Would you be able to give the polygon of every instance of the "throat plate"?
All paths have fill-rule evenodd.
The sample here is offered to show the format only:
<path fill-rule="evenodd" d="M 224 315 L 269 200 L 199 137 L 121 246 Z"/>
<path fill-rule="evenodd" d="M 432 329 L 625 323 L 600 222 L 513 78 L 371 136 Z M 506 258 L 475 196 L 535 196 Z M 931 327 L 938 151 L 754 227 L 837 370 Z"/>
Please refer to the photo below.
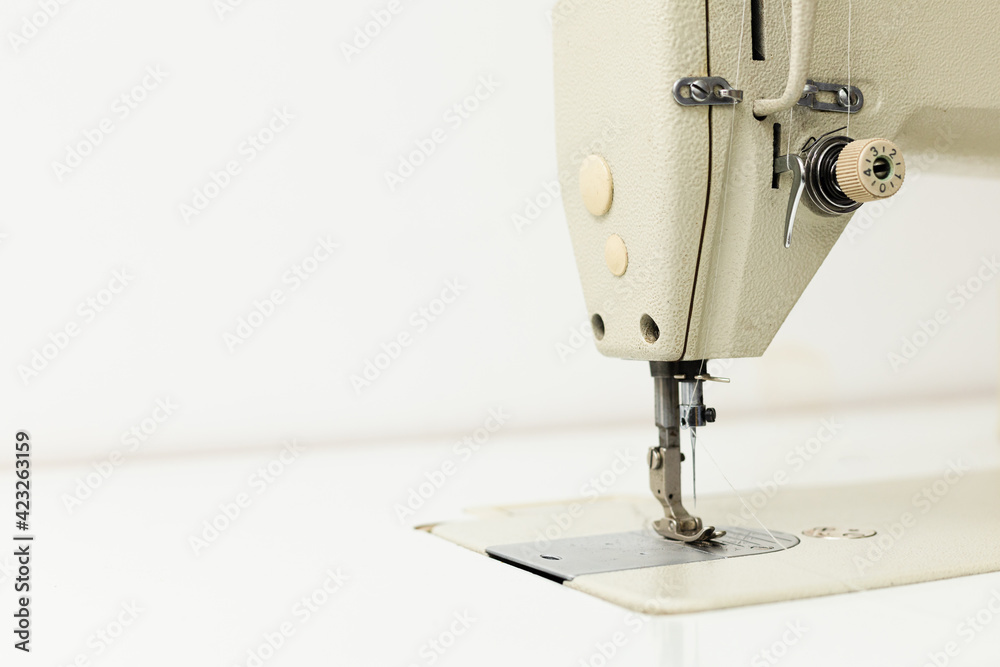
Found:
<path fill-rule="evenodd" d="M 731 558 L 781 551 L 799 545 L 799 539 L 793 535 L 772 531 L 770 535 L 762 530 L 732 527 L 719 527 L 726 531 L 726 535 L 710 542 L 684 543 L 668 540 L 649 530 L 559 539 L 549 543 L 541 550 L 536 542 L 519 543 L 488 547 L 485 552 L 493 558 L 560 583 L 585 575 Z"/>

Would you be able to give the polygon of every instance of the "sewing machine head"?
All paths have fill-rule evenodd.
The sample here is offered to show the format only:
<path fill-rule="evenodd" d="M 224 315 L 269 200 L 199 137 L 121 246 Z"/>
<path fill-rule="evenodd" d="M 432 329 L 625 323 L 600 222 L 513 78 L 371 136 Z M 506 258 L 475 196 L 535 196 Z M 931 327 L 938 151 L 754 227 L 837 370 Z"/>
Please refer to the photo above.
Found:
<path fill-rule="evenodd" d="M 556 125 L 564 204 L 597 347 L 606 356 L 653 361 L 661 442 L 650 454 L 651 487 L 667 511 L 660 534 L 685 541 L 711 539 L 712 533 L 680 505 L 679 429 L 706 424 L 701 385 L 707 375 L 703 359 L 761 356 L 859 205 L 894 195 L 904 184 L 906 165 L 901 151 L 935 150 L 970 168 L 1000 154 L 1000 93 L 980 87 L 977 63 L 996 62 L 998 51 L 992 27 L 1000 23 L 996 2 L 949 12 L 942 1 L 888 8 L 884 3 L 818 3 L 814 0 L 791 0 L 791 30 L 787 29 L 781 3 L 758 0 L 707 0 L 703 3 L 644 0 L 616 3 L 563 0 L 554 9 Z M 963 35 L 965 72 L 933 47 L 942 35 Z"/>
<path fill-rule="evenodd" d="M 649 486 L 660 505 L 620 496 L 496 508 L 469 521 L 435 524 L 430 532 L 501 561 L 643 614 L 683 614 L 1000 571 L 1000 543 L 988 537 L 1000 529 L 1000 511 L 993 502 L 1000 471 L 969 475 L 960 490 L 950 490 L 966 472 L 951 462 L 943 477 L 812 488 L 780 487 L 789 477 L 778 461 L 748 503 L 738 492 L 703 499 L 701 509 L 726 528 L 706 525 L 682 503 L 681 464 L 694 464 L 698 430 L 716 420 L 715 411 L 704 404 L 705 383 L 713 380 L 706 359 L 761 356 L 859 206 L 885 208 L 901 188 L 911 191 L 926 167 L 1000 177 L 1000 89 L 988 84 L 1000 58 L 1000 3 L 941 0 L 907 3 L 795 0 L 626 0 L 560 0 L 553 11 L 557 144 L 564 206 L 598 350 L 608 356 L 647 361 L 653 376 L 658 442 L 647 452 Z M 905 447 L 877 428 L 862 447 Z M 917 236 L 926 218 L 909 222 Z M 960 228 L 961 220 L 942 219 L 939 223 Z M 669 645 L 685 644 L 665 632 Z M 816 643 L 827 655 L 830 641 Z"/>

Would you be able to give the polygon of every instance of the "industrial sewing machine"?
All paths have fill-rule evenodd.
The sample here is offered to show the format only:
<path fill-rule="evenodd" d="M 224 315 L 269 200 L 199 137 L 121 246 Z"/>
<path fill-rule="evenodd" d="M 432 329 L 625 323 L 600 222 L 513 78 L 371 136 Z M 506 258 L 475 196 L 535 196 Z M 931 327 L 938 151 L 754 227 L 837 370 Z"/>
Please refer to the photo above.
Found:
<path fill-rule="evenodd" d="M 939 531 L 961 528 L 927 521 L 913 529 L 933 536 L 934 550 L 897 546 L 880 573 L 841 564 L 862 551 L 831 553 L 797 536 L 853 540 L 858 544 L 889 527 L 892 516 L 858 525 L 803 527 L 809 516 L 826 516 L 835 504 L 843 517 L 877 516 L 878 500 L 859 491 L 847 499 L 805 494 L 769 509 L 775 530 L 749 524 L 728 534 L 686 511 L 681 495 L 682 433 L 688 431 L 694 453 L 696 432 L 717 417 L 704 401 L 704 385 L 715 380 L 705 360 L 761 356 L 859 206 L 895 195 L 906 184 L 906 154 L 935 151 L 941 164 L 972 171 L 995 167 L 1000 156 L 1000 91 L 990 80 L 1000 63 L 1000 4 L 993 2 L 850 2 L 846 0 L 620 0 L 562 0 L 554 10 L 556 125 L 560 171 L 575 176 L 562 182 L 564 205 L 597 347 L 606 356 L 650 362 L 660 442 L 648 451 L 649 485 L 663 511 L 645 532 L 611 533 L 635 525 L 636 507 L 611 504 L 575 526 L 561 543 L 531 541 L 550 506 L 535 513 L 524 509 L 476 523 L 437 525 L 435 533 L 512 564 L 630 607 L 675 612 L 822 594 L 1000 569 L 1000 546 L 986 545 L 974 555 L 948 545 Z M 778 572 L 790 582 L 784 592 L 753 587 L 756 580 L 773 582 Z M 995 480 L 965 486 L 983 497 Z"/>

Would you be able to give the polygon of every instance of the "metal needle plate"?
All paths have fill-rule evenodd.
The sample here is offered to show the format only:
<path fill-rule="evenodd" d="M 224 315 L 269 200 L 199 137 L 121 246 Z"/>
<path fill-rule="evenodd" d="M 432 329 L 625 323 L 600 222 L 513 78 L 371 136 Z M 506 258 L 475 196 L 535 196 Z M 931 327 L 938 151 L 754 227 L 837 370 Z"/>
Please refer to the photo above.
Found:
<path fill-rule="evenodd" d="M 796 546 L 801 541 L 793 535 L 772 531 L 773 539 L 766 531 L 742 528 L 720 527 L 728 532 L 725 536 L 712 542 L 684 543 L 668 540 L 649 530 L 561 539 L 551 542 L 541 550 L 536 542 L 519 543 L 490 547 L 485 550 L 490 557 L 561 583 L 582 575 L 739 557 L 774 552 Z"/>

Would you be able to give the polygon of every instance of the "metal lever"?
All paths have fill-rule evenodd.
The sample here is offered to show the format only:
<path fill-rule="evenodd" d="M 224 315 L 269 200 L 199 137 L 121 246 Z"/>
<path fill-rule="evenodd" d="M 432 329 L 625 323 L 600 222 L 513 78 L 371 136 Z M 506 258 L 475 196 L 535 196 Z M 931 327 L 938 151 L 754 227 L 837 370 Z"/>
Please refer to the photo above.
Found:
<path fill-rule="evenodd" d="M 790 247 L 793 227 L 799 204 L 805 187 L 804 174 L 804 161 L 797 155 L 783 155 L 774 159 L 773 168 L 775 173 L 779 174 L 787 172 L 792 172 L 792 181 L 786 213 L 784 244 L 785 249 Z"/>

